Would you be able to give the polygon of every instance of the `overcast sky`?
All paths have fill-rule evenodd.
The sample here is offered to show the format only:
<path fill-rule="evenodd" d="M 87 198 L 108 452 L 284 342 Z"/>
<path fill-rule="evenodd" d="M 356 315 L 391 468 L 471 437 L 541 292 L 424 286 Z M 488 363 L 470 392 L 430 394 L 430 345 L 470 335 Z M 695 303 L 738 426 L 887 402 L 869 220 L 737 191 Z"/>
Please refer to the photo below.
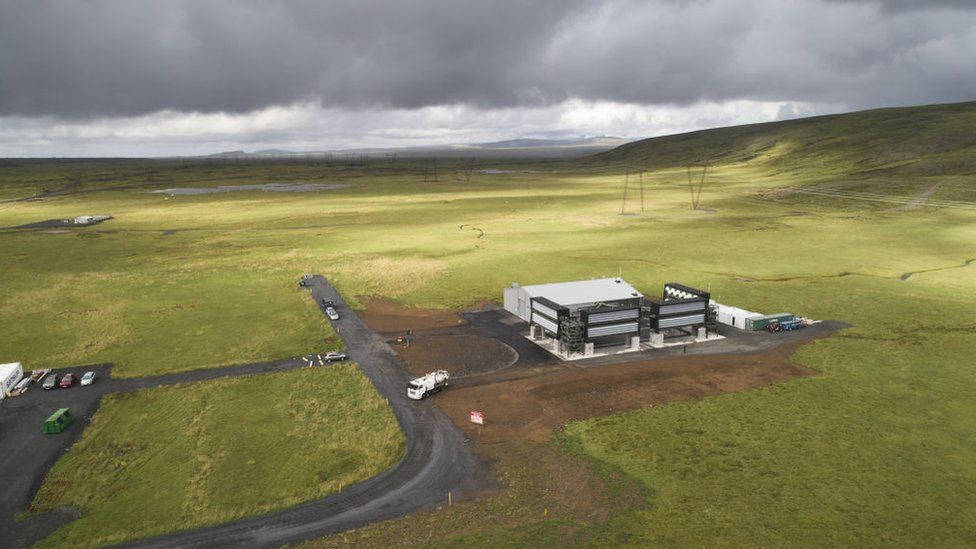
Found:
<path fill-rule="evenodd" d="M 726 125 L 875 107 L 976 100 L 976 0 L 548 0 L 234 1 L 215 0 L 101 1 L 0 0 L 0 156 L 109 156 L 206 154 L 223 150 L 276 148 L 311 150 L 489 141 L 509 138 L 608 135 L 635 138 Z"/>

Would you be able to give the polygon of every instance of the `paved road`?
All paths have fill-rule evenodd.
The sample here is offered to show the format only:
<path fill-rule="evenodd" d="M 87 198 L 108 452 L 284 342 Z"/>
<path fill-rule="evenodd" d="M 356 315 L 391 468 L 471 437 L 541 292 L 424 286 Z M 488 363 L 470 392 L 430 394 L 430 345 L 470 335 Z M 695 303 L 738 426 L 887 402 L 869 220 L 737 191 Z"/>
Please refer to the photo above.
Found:
<path fill-rule="evenodd" d="M 474 493 L 494 483 L 487 466 L 469 450 L 461 432 L 431 401 L 414 402 L 405 397 L 408 372 L 391 347 L 363 323 L 354 312 L 345 305 L 335 288 L 319 275 L 312 279 L 312 295 L 322 308 L 322 299 L 334 301 L 342 318 L 333 324 L 341 338 L 345 341 L 349 358 L 357 363 L 391 405 L 407 440 L 406 456 L 393 468 L 331 496 L 279 512 L 211 527 L 173 534 L 129 544 L 134 547 L 271 547 L 322 536 L 447 503 L 449 491 L 455 499 Z"/>
<path fill-rule="evenodd" d="M 277 512 L 210 527 L 176 533 L 128 544 L 137 547 L 271 547 L 326 535 L 446 503 L 449 491 L 455 501 L 495 484 L 487 465 L 468 449 L 462 434 L 432 401 L 415 402 L 406 398 L 407 371 L 393 350 L 346 306 L 333 286 L 318 275 L 312 279 L 311 294 L 324 312 L 323 299 L 335 302 L 342 318 L 333 325 L 347 346 L 347 352 L 390 403 L 408 442 L 404 458 L 393 468 L 331 496 Z M 25 396 L 5 400 L 0 415 L 0 485 L 5 488 L 0 500 L 0 546 L 26 547 L 78 516 L 69 510 L 37 516 L 17 524 L 12 519 L 26 508 L 50 467 L 80 436 L 83 430 L 73 427 L 61 436 L 45 437 L 38 435 L 43 419 L 59 406 L 71 406 L 80 425 L 89 422 L 104 394 L 239 375 L 257 374 L 303 367 L 305 363 L 298 357 L 282 360 L 179 373 L 147 378 L 110 379 L 111 364 L 75 368 L 75 373 L 94 369 L 102 378 L 90 387 L 45 392 L 35 385 Z"/>
<path fill-rule="evenodd" d="M 75 513 L 61 511 L 32 517 L 26 521 L 14 522 L 14 517 L 28 507 L 48 470 L 77 440 L 97 409 L 102 396 L 110 393 L 130 391 L 173 384 L 197 382 L 223 377 L 257 374 L 294 369 L 306 365 L 299 357 L 282 360 L 216 368 L 141 378 L 116 379 L 110 378 L 111 364 L 92 365 L 55 371 L 59 373 L 71 371 L 79 375 L 87 371 L 95 371 L 99 377 L 92 386 L 45 391 L 35 383 L 25 395 L 5 399 L 0 407 L 0 485 L 4 488 L 0 494 L 0 547 L 26 547 L 75 518 Z M 39 433 L 44 420 L 59 407 L 70 407 L 76 418 L 76 424 L 60 435 L 44 436 Z"/>

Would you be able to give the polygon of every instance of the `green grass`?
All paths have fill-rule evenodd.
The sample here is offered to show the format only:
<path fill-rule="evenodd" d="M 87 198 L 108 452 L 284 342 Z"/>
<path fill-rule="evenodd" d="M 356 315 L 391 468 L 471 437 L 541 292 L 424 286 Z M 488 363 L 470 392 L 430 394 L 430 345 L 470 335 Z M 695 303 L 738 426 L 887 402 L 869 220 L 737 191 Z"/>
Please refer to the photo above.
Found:
<path fill-rule="evenodd" d="M 37 513 L 68 505 L 81 510 L 83 516 L 42 541 L 41 546 L 97 546 L 220 522 L 283 508 L 326 495 L 374 475 L 394 464 L 403 455 L 405 441 L 387 404 L 352 363 L 328 367 L 230 379 L 111 395 L 106 398 L 80 441 L 61 459 L 47 476 L 30 510 Z"/>
<path fill-rule="evenodd" d="M 865 546 L 878 544 L 960 546 L 974 543 L 973 485 L 976 463 L 972 459 L 976 422 L 971 405 L 964 404 L 976 388 L 969 358 L 976 343 L 973 288 L 963 297 L 952 297 L 913 284 L 910 295 L 895 282 L 878 283 L 869 279 L 850 278 L 829 282 L 768 285 L 768 291 L 817 296 L 828 290 L 881 301 L 878 308 L 858 298 L 831 306 L 834 318 L 842 313 L 857 326 L 834 338 L 803 347 L 794 359 L 818 370 L 822 375 L 756 391 L 649 409 L 569 425 L 562 436 L 576 441 L 586 452 L 641 480 L 652 492 L 647 509 L 624 514 L 594 536 L 608 542 L 626 535 L 636 544 L 667 545 Z"/>
<path fill-rule="evenodd" d="M 967 544 L 976 526 L 972 455 L 976 455 L 976 431 L 969 349 L 976 348 L 976 264 L 963 265 L 976 256 L 976 209 L 894 209 L 894 204 L 806 194 L 776 194 L 785 187 L 841 188 L 907 200 L 939 183 L 934 198 L 976 204 L 973 137 L 976 103 L 883 111 L 712 131 L 636 143 L 584 162 L 510 165 L 538 171 L 463 177 L 444 161 L 439 183 L 426 183 L 417 164 L 353 166 L 276 163 L 201 165 L 159 162 L 30 163 L 0 167 L 0 197 L 15 197 L 78 180 L 80 188 L 144 182 L 149 169 L 164 187 L 272 181 L 347 182 L 352 188 L 311 194 L 243 193 L 171 198 L 124 189 L 44 201 L 0 204 L 4 225 L 85 213 L 110 213 L 118 218 L 101 226 L 61 233 L 0 232 L 2 356 L 31 366 L 114 360 L 121 375 L 138 375 L 293 355 L 339 344 L 294 280 L 303 272 L 326 273 L 355 306 L 369 294 L 391 297 L 409 306 L 459 307 L 499 297 L 513 280 L 525 284 L 618 274 L 652 295 L 670 279 L 710 289 L 719 301 L 766 312 L 793 311 L 810 317 L 843 319 L 856 325 L 839 337 L 802 348 L 796 358 L 823 375 L 766 389 L 572 425 L 565 433 L 577 446 L 640 479 L 649 488 L 649 508 L 620 515 L 608 525 L 588 525 L 580 540 L 716 545 Z M 626 166 L 646 169 L 644 215 L 619 216 Z M 684 164 L 711 157 L 701 210 L 690 210 Z M 472 527 L 472 543 L 528 539 Z M 632 194 L 628 212 L 639 210 Z"/>

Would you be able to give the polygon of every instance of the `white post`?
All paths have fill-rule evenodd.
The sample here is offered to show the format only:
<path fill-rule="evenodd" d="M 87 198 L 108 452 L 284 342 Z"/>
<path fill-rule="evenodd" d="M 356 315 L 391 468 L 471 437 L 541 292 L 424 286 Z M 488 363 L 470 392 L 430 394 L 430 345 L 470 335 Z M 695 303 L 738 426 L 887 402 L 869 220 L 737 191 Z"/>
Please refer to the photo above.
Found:
<path fill-rule="evenodd" d="M 594 352 L 594 344 L 592 343 L 585 343 L 584 356 L 593 356 Z"/>
<path fill-rule="evenodd" d="M 640 340 L 639 336 L 632 336 L 630 341 L 630 345 L 631 349 L 632 350 L 636 351 L 640 349 Z"/>

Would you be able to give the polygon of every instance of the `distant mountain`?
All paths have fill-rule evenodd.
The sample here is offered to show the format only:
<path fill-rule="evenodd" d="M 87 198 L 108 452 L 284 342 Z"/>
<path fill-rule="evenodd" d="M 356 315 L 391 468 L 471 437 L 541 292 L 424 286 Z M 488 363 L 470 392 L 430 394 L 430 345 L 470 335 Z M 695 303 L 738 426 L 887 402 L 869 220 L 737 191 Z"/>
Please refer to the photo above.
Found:
<path fill-rule="evenodd" d="M 204 155 L 205 158 L 246 158 L 251 154 L 241 150 L 237 150 L 235 151 L 228 151 L 216 153 L 208 155 Z"/>
<path fill-rule="evenodd" d="M 597 137 L 585 137 L 573 139 L 542 139 L 526 138 L 484 143 L 470 145 L 464 146 L 470 148 L 484 148 L 489 149 L 512 148 L 568 147 L 582 147 L 613 148 L 628 142 L 628 140 L 622 138 L 607 136 L 599 136 Z"/>
<path fill-rule="evenodd" d="M 397 155 L 405 158 L 418 157 L 522 157 L 545 158 L 573 158 L 608 151 L 629 141 L 628 140 L 610 136 L 597 136 L 566 139 L 547 139 L 525 138 L 493 142 L 482 143 L 390 148 L 365 148 L 328 151 L 310 151 L 302 152 L 279 149 L 267 149 L 251 152 L 236 150 L 207 155 L 206 158 L 227 159 L 285 158 L 304 157 L 338 157 L 358 155 Z"/>

